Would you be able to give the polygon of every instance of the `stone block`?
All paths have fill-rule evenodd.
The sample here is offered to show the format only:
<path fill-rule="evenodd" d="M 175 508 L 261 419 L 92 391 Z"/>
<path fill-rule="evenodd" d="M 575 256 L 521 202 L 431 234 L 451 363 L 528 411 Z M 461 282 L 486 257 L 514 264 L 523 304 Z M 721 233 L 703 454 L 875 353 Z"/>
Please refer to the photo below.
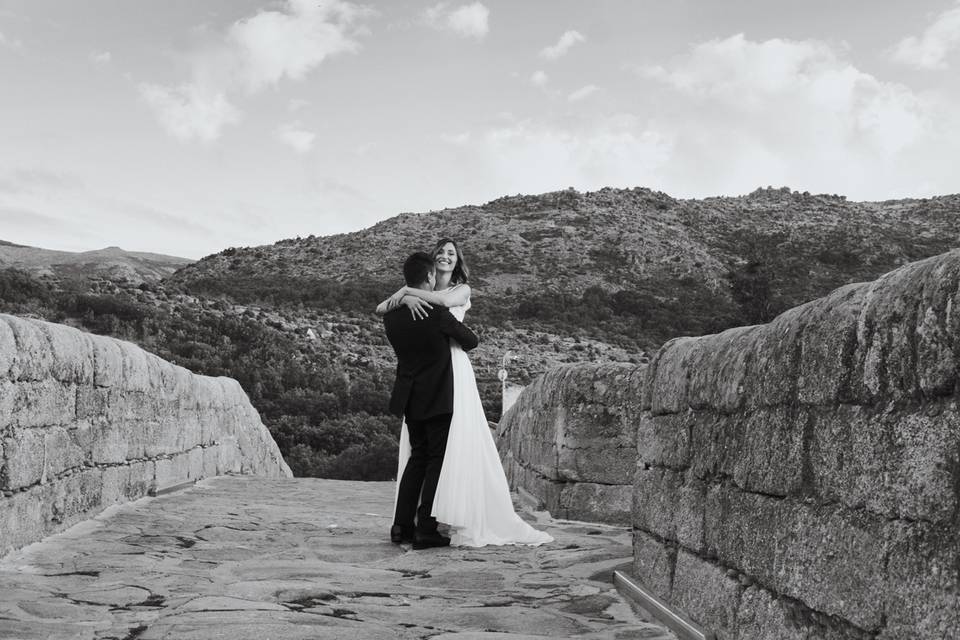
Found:
<path fill-rule="evenodd" d="M 699 338 L 700 348 L 695 353 L 695 357 L 689 364 L 688 405 L 695 410 L 707 409 L 724 413 L 731 413 L 741 408 L 744 398 L 744 382 L 748 379 L 750 362 L 753 358 L 758 334 L 764 329 L 759 326 L 749 326 L 730 329 L 718 334 Z"/>
<path fill-rule="evenodd" d="M 2 479 L 4 483 L 3 490 L 13 490 L 32 486 L 40 482 L 43 475 L 45 458 L 44 435 L 43 430 L 31 429 L 15 430 L 12 436 L 4 439 L 5 475 Z"/>
<path fill-rule="evenodd" d="M 810 313 L 808 304 L 784 312 L 768 324 L 759 329 L 753 340 L 753 356 L 750 361 L 750 376 L 743 381 L 744 409 L 748 410 L 794 403 L 796 396 L 796 388 L 799 363 L 799 346 L 804 324 L 804 318 Z"/>
<path fill-rule="evenodd" d="M 855 399 L 851 384 L 853 359 L 857 344 L 857 331 L 859 316 L 867 290 L 864 284 L 853 284 L 838 289 L 810 307 L 817 313 L 805 321 L 800 342 L 799 369 L 797 383 L 797 399 L 803 404 L 828 405 L 841 401 L 850 401 Z"/>
<path fill-rule="evenodd" d="M 47 379 L 51 374 L 54 363 L 54 355 L 50 344 L 39 322 L 12 316 L 4 316 L 5 323 L 13 334 L 16 347 L 8 371 L 11 379 L 18 381 L 35 381 Z"/>
<path fill-rule="evenodd" d="M 222 475 L 230 473 L 239 473 L 241 469 L 241 454 L 235 438 L 228 436 L 222 440 L 217 448 L 219 456 L 218 463 L 218 471 L 217 475 Z"/>
<path fill-rule="evenodd" d="M 956 311 L 960 305 L 960 260 L 939 259 L 923 283 L 920 292 L 920 303 L 918 308 L 916 334 L 917 377 L 920 388 L 925 397 L 930 398 L 951 394 L 957 387 L 960 362 L 960 316 Z"/>
<path fill-rule="evenodd" d="M 35 321 L 36 326 L 45 335 L 52 354 L 49 375 L 57 380 L 78 384 L 89 384 L 93 383 L 94 358 L 89 338 L 89 334 L 67 326 L 41 321 Z"/>
<path fill-rule="evenodd" d="M 515 463 L 513 467 L 514 487 L 520 487 L 539 501 L 540 508 L 545 509 L 557 517 L 561 517 L 561 493 L 564 487 L 562 483 L 544 476 L 534 469 Z"/>
<path fill-rule="evenodd" d="M 90 385 L 82 385 L 77 388 L 76 399 L 76 420 L 95 424 L 108 421 L 108 410 L 112 402 L 112 397 L 116 394 L 107 388 Z"/>
<path fill-rule="evenodd" d="M 736 578 L 730 577 L 722 567 L 700 558 L 681 548 L 678 551 L 669 602 L 684 611 L 690 619 L 716 632 L 720 638 L 738 638 L 738 633 L 737 614 L 740 598 L 743 587 Z"/>
<path fill-rule="evenodd" d="M 885 597 L 886 625 L 879 637 L 885 640 L 906 640 L 910 638 L 949 638 L 960 637 L 960 595 L 956 589 L 960 579 L 960 541 L 953 523 L 936 526 L 921 522 L 901 523 L 896 538 L 891 545 L 887 570 L 888 587 Z"/>
<path fill-rule="evenodd" d="M 45 463 L 44 478 L 48 480 L 56 477 L 68 470 L 83 466 L 85 458 L 85 452 L 77 444 L 72 436 L 72 432 L 62 427 L 53 427 L 43 431 L 45 454 Z"/>
<path fill-rule="evenodd" d="M 78 428 L 74 431 L 73 436 L 79 447 L 86 451 L 91 462 L 95 464 L 116 464 L 125 462 L 128 458 L 129 444 L 127 438 L 127 431 L 123 422 L 106 422 Z"/>
<path fill-rule="evenodd" d="M 122 362 L 121 385 L 123 389 L 130 391 L 149 392 L 154 390 L 153 374 L 159 372 L 143 349 L 131 343 L 123 341 L 115 341 L 120 349 Z"/>
<path fill-rule="evenodd" d="M 219 464 L 220 448 L 219 444 L 202 448 L 203 470 L 203 477 L 213 477 L 220 474 Z"/>
<path fill-rule="evenodd" d="M 35 541 L 41 537 L 44 529 L 44 513 L 40 486 L 22 492 L 18 492 L 7 498 L 0 498 L 0 557 L 15 549 Z"/>
<path fill-rule="evenodd" d="M 687 467 L 690 463 L 690 433 L 693 423 L 702 418 L 699 414 L 690 411 L 680 413 L 654 416 L 648 413 L 643 414 L 637 422 L 637 459 L 640 464 L 673 467 Z"/>
<path fill-rule="evenodd" d="M 42 503 L 45 521 L 44 534 L 60 531 L 91 515 L 100 511 L 102 507 L 102 472 L 98 469 L 91 469 L 86 471 L 61 478 L 40 487 L 40 499 Z"/>
<path fill-rule="evenodd" d="M 702 344 L 698 339 L 683 337 L 668 341 L 658 352 L 648 368 L 649 373 L 648 380 L 650 412 L 654 415 L 677 413 L 688 410 L 687 393 L 691 371 L 690 365 L 697 360 Z"/>
<path fill-rule="evenodd" d="M 191 480 L 198 480 L 205 477 L 204 468 L 204 461 L 203 448 L 197 447 L 192 449 L 188 450 L 187 454 L 188 466 L 188 478 Z"/>
<path fill-rule="evenodd" d="M 839 619 L 813 611 L 795 601 L 778 597 L 766 590 L 752 585 L 743 591 L 736 617 L 739 640 L 749 640 L 767 638 L 782 640 L 866 640 L 871 636 Z"/>
<path fill-rule="evenodd" d="M 62 383 L 51 378 L 40 380 L 24 380 L 9 388 L 12 400 L 9 401 L 10 423 L 14 428 L 25 428 L 61 425 L 70 425 L 76 418 L 76 387 L 71 383 Z"/>
<path fill-rule="evenodd" d="M 799 493 L 803 482 L 803 462 L 805 427 L 808 418 L 806 409 L 784 406 L 762 407 L 747 413 L 728 415 L 703 412 L 690 419 L 690 450 L 696 452 L 689 463 L 693 472 L 699 478 L 708 479 L 720 476 L 731 476 L 738 486 L 749 491 L 783 496 Z"/>
<path fill-rule="evenodd" d="M 707 486 L 692 476 L 661 468 L 646 468 L 638 467 L 635 478 L 632 510 L 634 528 L 652 534 L 658 538 L 677 543 L 693 551 L 701 551 L 704 546 L 704 519 L 707 495 Z"/>
<path fill-rule="evenodd" d="M 923 412 L 886 412 L 875 408 L 844 405 L 818 413 L 814 419 L 809 458 L 813 481 L 822 500 L 839 502 L 853 508 L 864 508 L 889 518 L 921 519 L 936 522 L 949 522 L 959 506 L 955 472 L 960 444 L 960 413 L 953 402 L 940 401 L 928 404 Z"/>
<path fill-rule="evenodd" d="M 884 568 L 891 526 L 884 519 L 839 509 L 744 493 L 728 486 L 713 488 L 708 496 L 704 529 L 708 555 L 715 557 L 724 565 L 736 568 L 771 590 L 800 601 L 808 608 L 843 618 L 862 628 L 877 628 L 883 618 Z"/>
<path fill-rule="evenodd" d="M 584 482 L 563 484 L 560 494 L 560 517 L 581 521 L 628 525 L 631 521 L 632 485 L 608 485 Z"/>
<path fill-rule="evenodd" d="M 662 599 L 669 601 L 670 596 L 677 553 L 677 547 L 657 539 L 638 529 L 634 529 L 633 536 L 633 560 L 632 567 L 633 573 L 646 588 Z"/>
<path fill-rule="evenodd" d="M 922 325 L 926 310 L 920 311 L 921 301 L 919 294 L 925 283 L 935 279 L 939 262 L 944 261 L 944 255 L 929 259 L 909 264 L 885 275 L 868 285 L 858 324 L 857 338 L 858 344 L 854 357 L 854 392 L 862 402 L 886 402 L 917 397 L 920 392 L 917 353 L 914 338 L 918 327 Z"/>
<path fill-rule="evenodd" d="M 190 456 L 186 454 L 182 454 L 171 457 L 155 460 L 155 485 L 158 489 L 162 489 L 185 482 L 191 479 L 190 473 L 191 463 Z"/>
<path fill-rule="evenodd" d="M 12 328 L 9 323 L 14 317 L 4 314 L 0 314 L 0 381 L 9 377 L 16 362 L 18 351 L 15 335 Z"/>
<path fill-rule="evenodd" d="M 89 339 L 93 351 L 94 363 L 94 385 L 98 387 L 105 387 L 110 388 L 123 386 L 123 352 L 120 341 L 103 336 L 91 335 Z"/>

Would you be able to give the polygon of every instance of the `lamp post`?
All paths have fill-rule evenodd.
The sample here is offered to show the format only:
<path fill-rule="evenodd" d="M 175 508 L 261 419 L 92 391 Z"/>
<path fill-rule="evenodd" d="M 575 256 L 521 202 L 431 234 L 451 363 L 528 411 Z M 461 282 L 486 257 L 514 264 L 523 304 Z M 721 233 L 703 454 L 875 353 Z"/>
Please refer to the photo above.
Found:
<path fill-rule="evenodd" d="M 501 382 L 501 386 L 502 410 L 501 415 L 507 411 L 512 406 L 519 392 L 512 390 L 508 395 L 507 382 L 508 375 L 507 366 L 508 361 L 513 360 L 517 360 L 518 356 L 511 350 L 507 350 L 502 357 L 500 370 L 498 372 L 498 377 Z"/>

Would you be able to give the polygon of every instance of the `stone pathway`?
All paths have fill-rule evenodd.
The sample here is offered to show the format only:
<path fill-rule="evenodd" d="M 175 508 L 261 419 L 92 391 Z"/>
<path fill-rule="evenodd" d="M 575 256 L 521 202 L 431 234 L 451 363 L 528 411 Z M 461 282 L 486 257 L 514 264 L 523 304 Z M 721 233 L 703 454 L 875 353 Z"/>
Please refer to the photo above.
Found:
<path fill-rule="evenodd" d="M 648 621 L 613 589 L 610 578 L 614 568 L 630 560 L 630 532 L 621 528 L 550 520 L 541 513 L 539 525 L 548 529 L 557 541 L 544 547 L 449 548 L 418 551 L 388 542 L 393 484 L 306 479 L 269 480 L 249 477 L 224 477 L 205 480 L 189 490 L 111 508 L 98 517 L 0 560 L 0 639 L 233 640 L 300 640 L 349 639 L 522 640 L 526 638 L 671 639 L 675 636 Z"/>

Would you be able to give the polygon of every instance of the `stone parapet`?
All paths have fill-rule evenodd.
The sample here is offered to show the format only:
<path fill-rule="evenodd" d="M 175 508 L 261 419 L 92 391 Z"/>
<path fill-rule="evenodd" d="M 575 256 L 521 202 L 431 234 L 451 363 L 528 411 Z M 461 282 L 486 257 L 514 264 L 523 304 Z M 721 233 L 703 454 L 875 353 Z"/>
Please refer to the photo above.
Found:
<path fill-rule="evenodd" d="M 958 388 L 960 360 L 960 250 L 893 270 L 875 282 L 845 286 L 825 297 L 786 312 L 768 324 L 732 329 L 717 335 L 674 339 L 657 352 L 648 369 L 642 403 L 625 405 L 638 429 L 633 511 L 635 538 L 634 573 L 647 587 L 726 640 L 761 638 L 878 638 L 884 640 L 960 637 L 958 589 L 960 582 L 960 418 Z"/>
<path fill-rule="evenodd" d="M 512 408 L 502 417 L 498 430 L 498 438 L 505 469 L 512 486 L 521 488 L 536 498 L 555 517 L 629 525 L 633 477 L 636 460 L 636 428 L 631 415 L 638 413 L 645 366 L 625 364 L 604 364 L 599 365 L 562 365 L 549 371 L 525 388 Z"/>
<path fill-rule="evenodd" d="M 93 516 L 108 505 L 139 498 L 151 491 L 210 476 L 232 473 L 291 476 L 273 440 L 238 383 L 231 378 L 199 376 L 148 353 L 131 343 L 90 334 L 62 325 L 0 314 L 0 555 Z"/>

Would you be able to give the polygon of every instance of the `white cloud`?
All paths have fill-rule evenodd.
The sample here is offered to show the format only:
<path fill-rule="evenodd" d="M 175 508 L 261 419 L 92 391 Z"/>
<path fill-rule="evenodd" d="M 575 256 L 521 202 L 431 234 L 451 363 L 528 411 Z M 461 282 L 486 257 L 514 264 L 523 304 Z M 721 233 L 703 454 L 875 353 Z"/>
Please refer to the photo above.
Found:
<path fill-rule="evenodd" d="M 239 123 L 241 116 L 239 110 L 229 102 L 223 93 L 209 93 L 204 88 L 194 84 L 189 84 L 174 88 L 146 83 L 141 83 L 138 88 L 142 97 L 154 110 L 160 122 L 169 133 L 180 140 L 187 141 L 195 139 L 204 142 L 211 142 L 219 137 L 224 126 Z"/>
<path fill-rule="evenodd" d="M 601 120 L 561 127 L 542 121 L 524 121 L 488 130 L 475 145 L 476 152 L 487 166 L 486 171 L 494 174 L 488 179 L 502 193 L 533 193 L 575 186 L 580 189 L 598 189 L 606 186 L 625 187 L 656 183 L 659 170 L 671 159 L 673 142 L 670 138 L 640 122 L 635 117 L 622 115 Z"/>
<path fill-rule="evenodd" d="M 307 107 L 311 103 L 307 100 L 301 99 L 291 99 L 288 104 L 287 108 L 289 112 L 294 113 L 298 112 Z"/>
<path fill-rule="evenodd" d="M 294 123 L 286 123 L 280 126 L 277 131 L 277 135 L 281 142 L 289 146 L 299 153 L 306 153 L 312 150 L 317 134 L 304 129 L 300 123 L 296 122 Z"/>
<path fill-rule="evenodd" d="M 539 53 L 540 57 L 549 60 L 556 60 L 563 56 L 576 44 L 586 40 L 585 36 L 574 30 L 568 30 L 562 34 L 556 44 L 543 48 Z"/>
<path fill-rule="evenodd" d="M 22 52 L 24 48 L 23 41 L 7 36 L 2 32 L 0 32 L 0 47 L 4 47 L 17 52 Z"/>
<path fill-rule="evenodd" d="M 570 93 L 568 96 L 568 101 L 574 102 L 582 100 L 597 92 L 599 88 L 591 84 L 583 87 Z"/>
<path fill-rule="evenodd" d="M 102 52 L 92 52 L 89 54 L 89 58 L 94 64 L 101 65 L 105 65 L 110 63 L 112 59 L 112 54 L 108 51 L 104 51 Z"/>
<path fill-rule="evenodd" d="M 530 80 L 533 84 L 537 86 L 542 87 L 546 85 L 548 81 L 548 77 L 546 73 L 541 70 L 536 70 L 531 76 Z"/>
<path fill-rule="evenodd" d="M 373 14 L 371 10 L 343 0 L 283 0 L 276 9 L 262 10 L 252 16 L 234 23 L 220 36 L 206 30 L 201 33 L 213 41 L 187 55 L 193 79 L 176 87 L 144 83 L 140 85 L 141 94 L 154 109 L 158 118 L 171 133 L 181 139 L 215 140 L 223 127 L 240 121 L 240 109 L 232 104 L 237 93 L 253 94 L 284 81 L 299 81 L 331 56 L 357 51 L 360 45 L 357 38 L 365 31 L 359 21 Z"/>
<path fill-rule="evenodd" d="M 455 8 L 451 8 L 447 2 L 441 2 L 423 11 L 423 19 L 426 24 L 434 29 L 451 31 L 463 37 L 474 38 L 478 40 L 483 39 L 489 31 L 489 9 L 480 2 L 476 2 Z"/>
<path fill-rule="evenodd" d="M 441 140 L 447 143 L 455 145 L 464 145 L 470 142 L 471 138 L 471 134 L 468 131 L 455 134 L 441 134 Z"/>
<path fill-rule="evenodd" d="M 359 44 L 351 27 L 356 20 L 369 13 L 355 5 L 337 0 L 286 0 L 283 11 L 264 10 L 251 17 L 232 24 L 227 34 L 227 44 L 236 60 L 238 77 L 248 91 L 254 92 L 277 83 L 284 78 L 299 80 L 330 56 L 358 50 Z"/>
<path fill-rule="evenodd" d="M 892 58 L 896 61 L 923 69 L 944 69 L 948 66 L 945 59 L 949 53 L 960 45 L 960 2 L 958 6 L 943 12 L 924 31 L 920 36 L 909 36 L 900 41 L 895 47 L 892 53 Z"/>
<path fill-rule="evenodd" d="M 644 68 L 641 75 L 651 83 L 646 88 L 664 107 L 656 125 L 674 140 L 675 157 L 661 174 L 666 186 L 686 195 L 747 192 L 762 184 L 786 184 L 799 189 L 875 198 L 917 193 L 916 186 L 929 179 L 934 183 L 943 178 L 950 147 L 960 136 L 957 117 L 933 94 L 919 94 L 900 84 L 885 81 L 858 69 L 840 52 L 823 42 L 774 39 L 761 42 L 750 41 L 741 34 L 698 44 L 669 64 Z M 945 190 L 956 190 L 956 185 L 943 184 Z"/>

